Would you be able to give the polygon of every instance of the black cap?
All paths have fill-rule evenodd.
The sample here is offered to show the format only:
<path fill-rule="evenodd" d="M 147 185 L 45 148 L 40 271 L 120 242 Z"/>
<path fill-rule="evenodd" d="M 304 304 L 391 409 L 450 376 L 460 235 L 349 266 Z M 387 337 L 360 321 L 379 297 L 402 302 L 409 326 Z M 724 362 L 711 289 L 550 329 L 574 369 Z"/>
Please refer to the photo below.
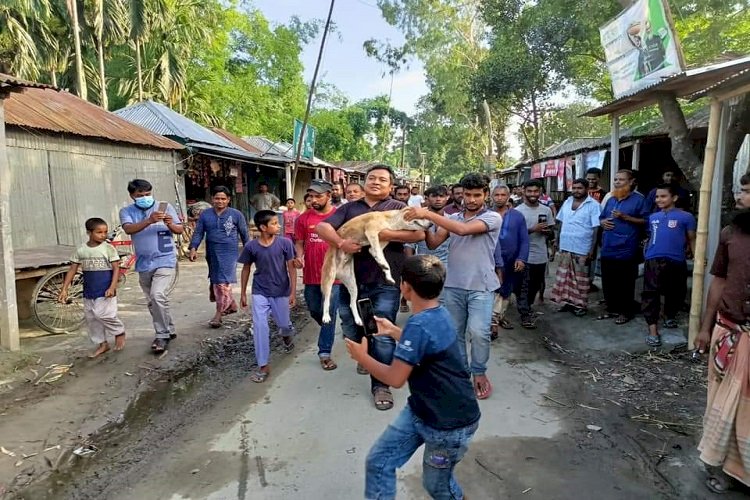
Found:
<path fill-rule="evenodd" d="M 321 179 L 316 179 L 311 182 L 308 191 L 312 190 L 313 191 L 321 194 L 327 192 L 331 191 L 333 187 L 331 183 L 325 180 Z"/>

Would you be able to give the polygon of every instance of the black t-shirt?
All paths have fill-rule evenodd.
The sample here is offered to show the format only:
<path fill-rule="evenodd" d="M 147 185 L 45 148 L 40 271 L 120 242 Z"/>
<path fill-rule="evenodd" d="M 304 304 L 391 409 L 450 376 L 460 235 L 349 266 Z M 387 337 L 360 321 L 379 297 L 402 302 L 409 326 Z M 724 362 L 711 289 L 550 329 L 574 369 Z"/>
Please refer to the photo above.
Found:
<path fill-rule="evenodd" d="M 408 380 L 410 392 L 408 403 L 412 411 L 427 425 L 435 429 L 448 430 L 464 427 L 474 423 L 481 417 L 469 372 L 460 353 L 456 334 L 451 317 L 444 307 L 440 306 L 435 308 L 424 310 L 414 315 L 407 321 L 394 353 L 394 358 L 414 366 Z"/>
<path fill-rule="evenodd" d="M 374 211 L 380 211 L 399 210 L 407 206 L 404 203 L 388 198 L 371 206 L 363 199 L 347 203 L 340 207 L 324 221 L 337 230 L 347 222 L 356 217 Z M 383 271 L 368 251 L 365 250 L 354 255 L 354 268 L 358 284 L 387 284 Z M 391 269 L 391 273 L 397 285 L 399 283 L 401 272 L 405 258 L 403 242 L 389 242 L 384 251 L 384 255 Z"/>

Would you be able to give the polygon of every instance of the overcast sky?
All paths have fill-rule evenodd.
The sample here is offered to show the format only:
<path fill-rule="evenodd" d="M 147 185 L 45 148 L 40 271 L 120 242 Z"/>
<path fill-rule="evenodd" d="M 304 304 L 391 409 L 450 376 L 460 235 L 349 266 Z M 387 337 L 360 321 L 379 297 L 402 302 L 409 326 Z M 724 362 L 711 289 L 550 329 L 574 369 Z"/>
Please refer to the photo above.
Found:
<path fill-rule="evenodd" d="M 328 37 L 318 80 L 334 84 L 354 101 L 378 95 L 389 94 L 390 76 L 383 76 L 385 69 L 383 65 L 365 54 L 363 44 L 367 39 L 389 40 L 397 43 L 404 40 L 398 30 L 387 24 L 376 5 L 376 0 L 337 0 L 333 14 L 338 33 Z M 317 19 L 325 20 L 330 4 L 328 0 L 254 0 L 254 4 L 271 22 L 286 23 L 293 14 L 304 20 Z M 392 107 L 413 114 L 418 98 L 427 93 L 423 69 L 419 61 L 412 61 L 408 68 L 395 75 L 393 84 Z M 320 42 L 320 35 L 305 48 L 302 59 L 305 67 L 305 80 L 311 82 Z"/>

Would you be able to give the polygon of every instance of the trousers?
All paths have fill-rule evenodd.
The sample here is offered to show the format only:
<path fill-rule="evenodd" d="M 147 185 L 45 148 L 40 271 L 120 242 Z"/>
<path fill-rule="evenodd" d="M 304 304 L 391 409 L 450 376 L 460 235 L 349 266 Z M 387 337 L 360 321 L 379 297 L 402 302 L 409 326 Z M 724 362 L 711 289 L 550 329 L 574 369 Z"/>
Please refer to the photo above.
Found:
<path fill-rule="evenodd" d="M 151 315 L 156 338 L 169 339 L 171 334 L 175 333 L 175 329 L 169 306 L 169 300 L 168 289 L 174 277 L 175 272 L 175 268 L 159 268 L 152 271 L 139 273 L 139 284 L 148 302 L 148 308 Z"/>

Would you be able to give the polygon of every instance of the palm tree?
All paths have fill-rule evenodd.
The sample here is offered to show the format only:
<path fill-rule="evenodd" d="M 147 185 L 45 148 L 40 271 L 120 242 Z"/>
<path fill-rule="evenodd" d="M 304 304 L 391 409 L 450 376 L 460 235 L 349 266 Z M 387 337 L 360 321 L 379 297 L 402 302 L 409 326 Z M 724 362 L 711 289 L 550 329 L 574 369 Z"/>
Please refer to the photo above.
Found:
<path fill-rule="evenodd" d="M 130 0 L 129 10 L 130 26 L 130 30 L 129 37 L 135 51 L 138 89 L 138 100 L 143 101 L 143 76 L 141 56 L 141 45 L 144 37 L 147 31 L 146 16 L 146 0 Z"/>
<path fill-rule="evenodd" d="M 80 35 L 81 28 L 79 23 L 78 6 L 77 0 L 67 0 L 68 13 L 70 17 L 73 34 L 74 44 L 75 62 L 77 82 L 77 86 L 78 96 L 87 101 L 87 89 L 82 54 Z"/>
<path fill-rule="evenodd" d="M 7 66 L 4 71 L 9 71 L 22 78 L 31 79 L 36 79 L 39 73 L 37 45 L 48 43 L 50 38 L 45 23 L 50 15 L 50 0 L 1 0 L 0 5 L 0 66 Z"/>

